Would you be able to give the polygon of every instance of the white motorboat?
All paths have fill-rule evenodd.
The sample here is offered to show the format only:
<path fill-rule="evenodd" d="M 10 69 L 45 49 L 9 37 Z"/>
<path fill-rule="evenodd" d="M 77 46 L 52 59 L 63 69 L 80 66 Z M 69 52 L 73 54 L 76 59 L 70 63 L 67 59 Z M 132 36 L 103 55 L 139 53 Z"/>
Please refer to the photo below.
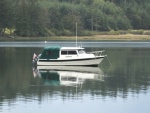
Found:
<path fill-rule="evenodd" d="M 88 53 L 86 53 L 84 48 L 80 47 L 61 47 L 51 46 L 47 46 L 49 47 L 45 47 L 41 54 L 40 54 L 37 56 L 34 52 L 33 60 L 34 64 L 35 62 L 37 66 L 97 66 L 103 59 L 106 55 L 102 55 L 102 52 L 104 51 L 96 51 Z"/>

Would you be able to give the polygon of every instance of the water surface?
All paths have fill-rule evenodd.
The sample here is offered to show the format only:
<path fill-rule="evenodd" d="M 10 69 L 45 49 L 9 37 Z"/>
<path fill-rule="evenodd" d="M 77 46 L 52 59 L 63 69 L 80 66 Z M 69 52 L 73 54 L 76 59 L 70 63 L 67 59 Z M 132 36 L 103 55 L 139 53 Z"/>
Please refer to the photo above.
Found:
<path fill-rule="evenodd" d="M 88 47 L 106 47 L 104 48 L 113 47 L 135 47 L 146 48 L 150 48 L 150 42 L 144 42 L 146 41 L 141 42 L 137 41 L 79 41 L 77 44 L 77 46 Z M 0 42 L 0 47 L 38 47 L 53 46 L 76 46 L 76 42 L 74 41 L 39 41 L 35 42 Z"/>
<path fill-rule="evenodd" d="M 140 112 L 149 113 L 150 111 L 149 107 L 150 101 L 149 102 L 150 92 L 150 49 L 147 44 L 145 47 L 137 44 L 139 47 L 101 47 L 101 44 L 92 45 L 97 47 L 86 47 L 86 51 L 106 49 L 105 53 L 108 57 L 105 58 L 99 66 L 98 71 L 97 68 L 83 67 L 68 67 L 56 69 L 52 69 L 52 67 L 42 67 L 32 68 L 31 62 L 33 53 L 40 53 L 43 48 L 43 45 L 39 47 L 30 47 L 28 44 L 29 48 L 25 43 L 21 48 L 21 45 L 16 47 L 1 47 L 0 50 L 0 103 L 0 112 L 5 113 L 21 113 L 34 112 L 39 113 L 43 112 L 47 113 L 51 112 L 62 113 L 74 113 L 81 112 L 92 113 L 90 112 L 99 113 L 99 112 L 106 113 L 142 113 Z"/>

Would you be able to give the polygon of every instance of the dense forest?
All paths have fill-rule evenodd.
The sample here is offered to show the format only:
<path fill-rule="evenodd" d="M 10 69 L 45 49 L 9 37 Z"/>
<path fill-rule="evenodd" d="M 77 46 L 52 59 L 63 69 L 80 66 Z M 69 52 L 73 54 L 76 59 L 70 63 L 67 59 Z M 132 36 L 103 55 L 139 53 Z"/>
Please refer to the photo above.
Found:
<path fill-rule="evenodd" d="M 55 36 L 66 35 L 70 36 L 71 35 L 75 35 L 76 22 L 78 26 L 78 35 L 87 35 L 91 31 L 104 31 L 117 30 L 140 29 L 150 29 L 150 0 L 0 0 L 0 35 L 4 35 L 7 28 L 13 35 L 22 36 Z"/>

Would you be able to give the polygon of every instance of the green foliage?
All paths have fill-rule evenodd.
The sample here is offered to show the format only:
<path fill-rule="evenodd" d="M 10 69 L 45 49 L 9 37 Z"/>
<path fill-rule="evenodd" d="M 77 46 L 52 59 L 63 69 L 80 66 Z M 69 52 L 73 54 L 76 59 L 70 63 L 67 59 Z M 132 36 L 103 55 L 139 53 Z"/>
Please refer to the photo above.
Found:
<path fill-rule="evenodd" d="M 76 21 L 78 25 L 78 35 L 84 35 L 91 34 L 85 31 L 105 31 L 118 30 L 139 29 L 150 29 L 150 14 L 149 12 L 150 8 L 150 4 L 149 0 L 143 0 L 142 2 L 138 0 L 0 0 L 0 36 L 4 33 L 6 28 L 15 29 L 15 34 L 22 36 L 46 36 L 65 35 L 69 36 L 71 35 L 75 35 L 76 27 Z"/>
<path fill-rule="evenodd" d="M 21 1 L 21 2 L 17 4 L 18 8 L 19 9 L 15 9 L 18 10 L 17 16 L 16 27 L 16 33 L 17 35 L 26 36 L 44 36 L 48 35 L 47 29 L 46 31 L 45 29 L 47 28 L 48 18 L 48 12 L 46 8 L 40 7 L 40 6 L 37 0 L 36 1 L 34 0 L 30 0 L 24 1 L 25 0 Z"/>
<path fill-rule="evenodd" d="M 15 25 L 14 24 L 14 14 L 13 9 L 14 8 L 12 3 L 11 5 L 12 0 L 0 0 L 0 35 L 4 35 L 6 28 L 12 29 Z"/>

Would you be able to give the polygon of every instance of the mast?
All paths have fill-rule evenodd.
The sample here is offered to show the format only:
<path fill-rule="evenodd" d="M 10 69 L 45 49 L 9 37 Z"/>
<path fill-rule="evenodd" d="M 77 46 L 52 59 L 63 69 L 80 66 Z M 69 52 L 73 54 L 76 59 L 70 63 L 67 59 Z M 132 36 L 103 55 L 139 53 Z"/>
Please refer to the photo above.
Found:
<path fill-rule="evenodd" d="M 77 46 L 77 21 L 76 23 L 76 48 Z"/>

